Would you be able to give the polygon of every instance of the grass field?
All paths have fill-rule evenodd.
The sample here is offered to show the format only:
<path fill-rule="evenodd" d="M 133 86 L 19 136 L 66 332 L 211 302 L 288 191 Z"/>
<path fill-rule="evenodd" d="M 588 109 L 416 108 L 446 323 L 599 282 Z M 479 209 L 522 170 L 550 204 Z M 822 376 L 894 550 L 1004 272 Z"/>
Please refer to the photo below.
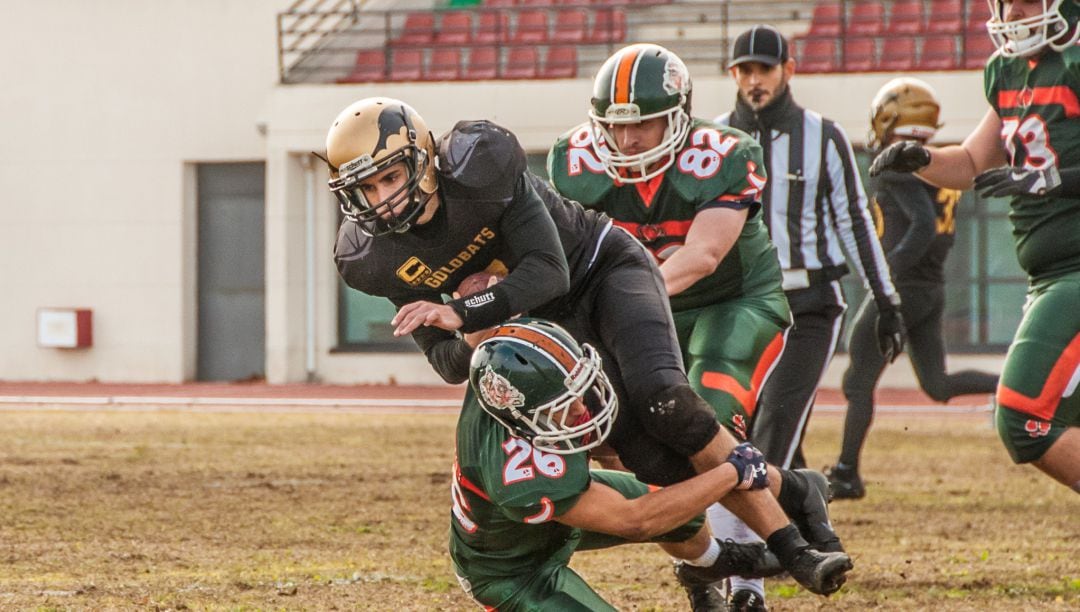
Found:
<path fill-rule="evenodd" d="M 154 609 L 159 610 L 476 610 L 461 592 L 451 572 L 446 549 L 454 416 L 445 415 L 297 414 L 229 414 L 7 411 L 0 432 L 0 610 Z M 864 456 L 869 498 L 832 504 L 834 521 L 857 565 L 843 591 L 827 600 L 808 593 L 789 580 L 768 582 L 771 610 L 1080 610 L 1080 499 L 1028 467 L 1013 467 L 984 416 L 887 416 L 877 420 Z M 619 609 L 683 610 L 685 601 L 670 572 L 670 561 L 654 547 L 637 546 L 577 555 L 574 566 Z M 807 455 L 817 468 L 833 459 L 839 442 L 840 415 L 815 416 L 806 445 Z"/>

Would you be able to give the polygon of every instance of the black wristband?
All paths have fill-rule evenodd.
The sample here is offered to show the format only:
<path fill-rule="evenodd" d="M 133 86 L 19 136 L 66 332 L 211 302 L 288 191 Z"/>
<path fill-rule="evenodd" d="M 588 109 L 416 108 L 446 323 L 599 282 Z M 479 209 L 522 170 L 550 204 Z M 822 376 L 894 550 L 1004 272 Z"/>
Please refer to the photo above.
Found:
<path fill-rule="evenodd" d="M 503 288 L 497 284 L 485 290 L 465 297 L 452 300 L 448 303 L 463 321 L 463 326 L 459 329 L 463 333 L 469 333 L 485 329 L 506 321 L 511 315 L 509 307 L 509 300 Z"/>

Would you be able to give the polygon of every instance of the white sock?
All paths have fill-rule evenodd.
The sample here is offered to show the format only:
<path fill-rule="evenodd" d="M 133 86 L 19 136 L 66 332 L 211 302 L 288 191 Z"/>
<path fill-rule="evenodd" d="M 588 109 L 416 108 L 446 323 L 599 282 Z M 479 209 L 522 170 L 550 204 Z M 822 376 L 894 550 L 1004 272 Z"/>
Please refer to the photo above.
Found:
<path fill-rule="evenodd" d="M 707 518 L 714 537 L 724 540 L 729 539 L 739 543 L 746 543 L 763 542 L 763 540 L 741 520 L 719 503 L 710 506 L 707 511 Z M 752 590 L 764 599 L 764 579 L 748 579 L 736 576 L 732 576 L 729 580 L 731 593 L 737 590 Z"/>
<path fill-rule="evenodd" d="M 699 557 L 695 559 L 687 559 L 686 562 L 692 566 L 707 567 L 713 565 L 719 556 L 720 548 L 718 543 L 715 539 L 711 538 L 709 540 L 709 546 L 705 552 Z"/>

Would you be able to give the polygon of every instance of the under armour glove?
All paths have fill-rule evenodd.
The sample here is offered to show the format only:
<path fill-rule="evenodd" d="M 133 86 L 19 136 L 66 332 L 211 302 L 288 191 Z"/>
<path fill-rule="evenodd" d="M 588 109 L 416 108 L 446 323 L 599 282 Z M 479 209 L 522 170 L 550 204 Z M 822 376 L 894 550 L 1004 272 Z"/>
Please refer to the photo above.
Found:
<path fill-rule="evenodd" d="M 734 466 L 739 477 L 739 481 L 735 488 L 739 490 L 756 490 L 766 488 L 769 484 L 766 461 L 761 452 L 747 441 L 734 448 L 729 455 L 726 461 Z"/>
<path fill-rule="evenodd" d="M 879 352 L 888 364 L 895 361 L 903 350 L 906 338 L 905 327 L 899 308 L 893 305 L 883 308 L 879 307 L 879 312 L 875 328 Z"/>
<path fill-rule="evenodd" d="M 1056 166 L 1050 166 L 1044 169 L 1040 170 L 1004 166 L 983 172 L 974 179 L 974 188 L 981 197 L 991 197 L 1025 195 L 1043 195 L 1052 191 L 1062 184 L 1061 177 Z"/>
<path fill-rule="evenodd" d="M 931 154 L 920 142 L 909 140 L 904 140 L 888 146 L 874 159 L 870 167 L 869 173 L 871 177 L 877 176 L 882 172 L 888 170 L 906 173 L 914 172 L 926 167 L 931 161 Z"/>

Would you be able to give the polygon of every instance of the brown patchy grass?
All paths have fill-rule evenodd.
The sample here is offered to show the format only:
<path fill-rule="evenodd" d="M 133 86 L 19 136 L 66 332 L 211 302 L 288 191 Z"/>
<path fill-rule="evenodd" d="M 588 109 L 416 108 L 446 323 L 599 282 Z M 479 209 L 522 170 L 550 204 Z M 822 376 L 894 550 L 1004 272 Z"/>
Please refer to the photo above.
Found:
<path fill-rule="evenodd" d="M 452 416 L 333 414 L 217 414 L 86 412 L 5 412 L 0 430 L 0 610 L 201 609 L 228 610 L 478 610 L 458 589 L 447 558 L 448 494 L 454 420 Z M 857 564 L 844 591 L 826 600 L 808 593 L 786 580 L 768 582 L 771 610 L 1063 610 L 1080 608 L 1080 534 L 1077 496 L 1027 467 L 1013 467 L 984 417 L 884 416 L 876 421 L 865 456 L 870 497 L 862 501 L 833 503 L 833 518 Z M 663 554 L 656 547 L 638 546 L 577 555 L 574 566 L 619 609 L 678 610 L 686 607 Z M 816 467 L 833 460 L 842 419 L 822 414 L 814 420 L 805 450 Z"/>

